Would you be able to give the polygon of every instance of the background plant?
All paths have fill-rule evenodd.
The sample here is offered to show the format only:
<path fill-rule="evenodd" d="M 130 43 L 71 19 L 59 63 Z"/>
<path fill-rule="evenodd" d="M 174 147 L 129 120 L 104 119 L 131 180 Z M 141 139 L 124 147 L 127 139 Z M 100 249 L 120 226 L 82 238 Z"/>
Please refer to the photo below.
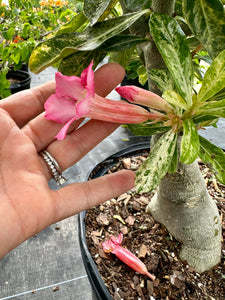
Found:
<path fill-rule="evenodd" d="M 142 135 L 153 135 L 151 153 L 137 173 L 136 182 L 138 192 L 145 192 L 158 189 L 148 208 L 155 219 L 165 225 L 172 235 L 182 242 L 181 258 L 185 260 L 199 272 L 209 269 L 220 261 L 221 251 L 221 224 L 217 208 L 207 191 L 196 160 L 198 156 L 206 163 L 220 182 L 225 184 L 225 156 L 223 151 L 198 134 L 198 130 L 207 126 L 215 125 L 220 117 L 225 118 L 225 19 L 223 3 L 219 0 L 186 0 L 180 1 L 168 0 L 141 0 L 137 1 L 127 0 L 121 0 L 119 9 L 117 1 L 98 1 L 86 0 L 83 7 L 83 11 L 59 29 L 55 36 L 36 46 L 31 56 L 30 67 L 34 72 L 38 72 L 51 65 L 57 63 L 61 72 L 68 75 L 80 75 L 81 71 L 94 59 L 96 66 L 108 53 L 115 52 L 114 59 L 120 62 L 124 61 L 135 52 L 139 56 L 140 66 L 140 74 L 148 78 L 149 89 L 160 95 L 171 105 L 172 109 L 171 113 L 164 113 L 164 118 L 156 122 L 149 121 L 136 125 L 129 125 L 129 129 L 135 134 Z"/>
<path fill-rule="evenodd" d="M 6 75 L 8 71 L 8 68 L 12 67 L 16 70 L 21 69 L 22 65 L 28 63 L 31 53 L 37 43 L 51 36 L 62 24 L 67 23 L 76 12 L 76 8 L 75 4 L 70 7 L 68 1 L 54 0 L 45 1 L 35 0 L 30 1 L 20 0 L 14 1 L 10 0 L 8 5 L 1 4 L 0 9 L 0 59 L 1 67 L 0 74 L 1 78 L 0 91 L 0 97 L 4 98 L 10 94 L 9 88 L 9 83 L 6 79 Z"/>

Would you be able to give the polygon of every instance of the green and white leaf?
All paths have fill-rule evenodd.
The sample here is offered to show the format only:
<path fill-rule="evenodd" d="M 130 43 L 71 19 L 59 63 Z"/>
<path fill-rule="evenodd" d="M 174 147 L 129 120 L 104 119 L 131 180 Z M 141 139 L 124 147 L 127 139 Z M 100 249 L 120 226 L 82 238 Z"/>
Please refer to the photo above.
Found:
<path fill-rule="evenodd" d="M 170 166 L 174 153 L 176 147 L 177 139 L 177 134 L 170 130 L 160 137 L 160 138 L 154 146 L 150 153 L 149 157 L 145 160 L 139 169 L 136 174 L 136 186 L 138 193 L 142 193 L 151 191 L 155 189 L 159 184 L 161 180 L 166 174 Z"/>
<path fill-rule="evenodd" d="M 180 151 L 180 161 L 185 164 L 190 164 L 194 162 L 197 157 L 199 153 L 199 136 L 196 128 L 192 120 L 188 119 L 187 120 L 183 120 L 183 134 L 181 142 Z"/>
<path fill-rule="evenodd" d="M 175 88 L 173 80 L 168 70 L 166 69 L 152 69 L 148 71 L 148 73 L 150 77 L 155 83 L 162 92 L 166 91 L 167 90 L 174 90 Z"/>
<path fill-rule="evenodd" d="M 118 34 L 128 28 L 132 24 L 139 18 L 145 14 L 150 12 L 149 10 L 145 10 L 137 13 L 133 13 L 122 16 L 98 23 L 92 27 L 87 27 L 84 32 L 78 33 L 65 33 L 54 37 L 48 40 L 37 45 L 34 50 L 30 58 L 29 64 L 32 72 L 37 73 L 43 70 L 47 67 L 55 63 L 63 58 L 72 54 L 78 50 L 83 51 L 89 51 L 93 50 L 97 48 L 104 42 L 108 39 Z"/>
<path fill-rule="evenodd" d="M 116 2 L 113 0 L 84 0 L 84 8 L 83 6 L 84 13 L 87 17 L 89 19 L 90 23 L 91 26 L 95 24 L 101 17 L 105 12 L 109 6 L 111 2 Z"/>
<path fill-rule="evenodd" d="M 168 169 L 168 173 L 172 174 L 176 172 L 177 171 L 178 161 L 178 147 L 176 143 L 175 151 Z"/>
<path fill-rule="evenodd" d="M 200 108 L 196 111 L 196 114 L 213 115 L 213 116 L 225 118 L 225 98 L 224 100 L 216 101 L 212 101 L 206 104 Z"/>
<path fill-rule="evenodd" d="M 61 26 L 57 32 L 56 31 L 56 35 L 59 35 L 64 33 L 79 32 L 83 31 L 88 24 L 88 20 L 86 16 L 81 12 L 73 17 L 69 22 Z"/>
<path fill-rule="evenodd" d="M 171 104 L 174 104 L 172 105 L 177 106 L 185 110 L 188 109 L 187 104 L 183 98 L 178 94 L 174 91 L 168 90 L 163 93 L 162 98 L 164 99 Z"/>
<path fill-rule="evenodd" d="M 53 65 L 61 59 L 72 54 L 72 53 L 76 52 L 76 47 L 84 41 L 84 38 L 82 41 L 81 37 L 77 36 L 77 33 L 65 33 L 67 34 L 62 34 L 52 38 L 44 42 L 37 45 L 34 49 L 30 57 L 29 64 L 30 70 L 35 73 L 39 73 L 47 67 Z"/>
<path fill-rule="evenodd" d="M 200 145 L 200 149 L 199 156 L 204 163 L 208 166 L 218 180 L 223 184 L 225 184 L 225 152 L 220 148 L 211 143 L 206 139 L 200 136 L 199 135 Z"/>
<path fill-rule="evenodd" d="M 154 40 L 169 70 L 175 84 L 178 92 L 186 102 L 188 106 L 191 106 L 192 102 L 193 71 L 192 63 L 192 59 L 190 51 L 186 37 L 180 26 L 177 21 L 173 18 L 166 15 L 162 15 L 158 13 L 152 13 L 150 20 L 150 30 Z"/>
<path fill-rule="evenodd" d="M 192 120 L 193 120 L 194 124 L 199 125 L 202 127 L 209 126 L 213 124 L 216 124 L 218 120 L 218 117 L 211 115 L 195 115 Z"/>
<path fill-rule="evenodd" d="M 135 46 L 134 48 L 130 48 L 119 52 L 110 52 L 109 61 L 111 62 L 115 62 L 121 65 L 125 68 L 128 66 L 131 59 L 134 54 L 135 50 Z"/>
<path fill-rule="evenodd" d="M 142 9 L 147 3 L 149 8 L 151 4 L 151 1 L 147 0 L 125 0 L 123 1 L 125 6 L 127 10 L 132 11 L 136 11 Z"/>
<path fill-rule="evenodd" d="M 225 49 L 225 17 L 223 5 L 220 0 L 183 0 L 183 11 L 184 17 L 189 25 L 192 31 L 201 43 L 211 56 L 214 59 L 221 51 Z"/>
<path fill-rule="evenodd" d="M 223 89 L 218 93 L 216 94 L 211 98 L 210 97 L 210 102 L 211 100 L 215 101 L 219 101 L 225 99 L 225 88 Z"/>
<path fill-rule="evenodd" d="M 212 97 L 224 88 L 225 88 L 225 50 L 223 50 L 214 60 L 211 65 L 206 72 L 203 80 L 202 85 L 198 94 L 197 99 L 198 102 L 202 102 L 206 101 Z"/>
<path fill-rule="evenodd" d="M 101 51 L 110 52 L 120 52 L 124 50 L 128 49 L 135 46 L 139 44 L 147 41 L 149 39 L 140 37 L 128 35 L 117 35 L 105 41 L 99 48 Z"/>
<path fill-rule="evenodd" d="M 94 64 L 92 69 L 95 69 L 105 56 L 106 54 L 96 49 L 97 50 L 89 51 L 77 51 L 61 60 L 58 70 L 63 74 L 66 75 L 71 76 L 73 75 L 80 76 L 82 72 L 90 63 L 93 59 Z"/>
<path fill-rule="evenodd" d="M 163 126 L 162 122 L 152 123 L 151 123 L 148 121 L 145 122 L 137 124 L 130 124 L 126 125 L 131 132 L 135 135 L 142 136 L 149 136 L 155 134 L 162 133 L 172 128 L 170 127 Z"/>
<path fill-rule="evenodd" d="M 119 34 L 128 28 L 136 21 L 142 16 L 146 14 L 150 14 L 150 12 L 148 9 L 141 11 L 120 16 L 116 18 L 112 18 L 108 20 L 100 22 L 99 22 L 92 27 L 88 27 L 83 33 L 84 33 L 86 37 L 86 41 L 80 45 L 79 44 L 78 50 L 87 51 L 95 49 L 101 45 L 104 42 L 110 38 L 114 36 Z"/>

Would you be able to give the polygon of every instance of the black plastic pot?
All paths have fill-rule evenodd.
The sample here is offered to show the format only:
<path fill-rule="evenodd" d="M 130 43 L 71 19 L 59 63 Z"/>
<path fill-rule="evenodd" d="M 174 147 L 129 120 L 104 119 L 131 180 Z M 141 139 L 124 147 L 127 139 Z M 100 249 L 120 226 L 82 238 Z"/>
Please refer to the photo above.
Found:
<path fill-rule="evenodd" d="M 20 70 L 14 71 L 16 70 L 10 70 L 7 74 L 7 79 L 10 80 L 10 86 L 9 88 L 11 92 L 11 94 L 13 94 L 23 90 L 28 89 L 30 88 L 31 78 L 30 74 L 28 72 Z"/>
<path fill-rule="evenodd" d="M 96 265 L 90 253 L 86 242 L 85 219 L 86 211 L 80 213 L 78 217 L 79 235 L 79 239 L 82 257 L 83 261 L 87 274 L 90 283 L 92 288 L 92 299 L 95 300 L 113 300 L 113 299 L 107 288 L 104 283 L 99 273 Z M 115 165 L 121 157 L 128 156 L 132 156 L 143 153 L 145 150 L 149 150 L 150 144 L 149 142 L 143 142 L 145 143 L 140 143 L 132 145 L 116 153 L 97 165 L 94 169 L 87 177 L 93 179 L 105 175 L 110 168 Z"/>

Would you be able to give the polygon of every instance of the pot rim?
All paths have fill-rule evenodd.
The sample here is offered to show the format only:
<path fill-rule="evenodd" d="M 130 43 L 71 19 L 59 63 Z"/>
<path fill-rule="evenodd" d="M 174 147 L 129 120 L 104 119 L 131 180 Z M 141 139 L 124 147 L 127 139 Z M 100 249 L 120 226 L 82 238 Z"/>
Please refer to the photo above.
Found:
<path fill-rule="evenodd" d="M 29 81 L 31 78 L 31 74 L 30 76 L 29 72 L 21 70 L 9 70 L 7 74 L 7 79 L 8 79 L 12 78 L 13 75 L 13 78 L 19 79 L 20 79 L 20 75 L 26 76 L 26 78 L 19 81 L 22 83 L 26 81 Z"/>

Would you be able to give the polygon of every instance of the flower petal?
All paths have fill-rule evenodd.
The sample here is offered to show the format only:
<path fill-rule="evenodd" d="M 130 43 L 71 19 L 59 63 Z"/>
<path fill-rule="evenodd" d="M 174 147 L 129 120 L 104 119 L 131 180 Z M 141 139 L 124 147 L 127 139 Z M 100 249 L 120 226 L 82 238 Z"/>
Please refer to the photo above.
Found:
<path fill-rule="evenodd" d="M 111 240 L 114 244 L 121 245 L 123 240 L 123 234 L 121 233 L 117 236 L 119 237 L 111 236 Z"/>
<path fill-rule="evenodd" d="M 130 104 L 122 101 L 116 101 L 107 99 L 100 96 L 96 94 L 94 100 L 90 101 L 89 105 L 90 111 L 87 115 L 87 117 L 95 119 L 107 121 L 111 122 L 131 124 L 134 123 L 141 123 L 145 121 L 151 119 L 155 119 L 159 117 L 154 114 L 150 113 L 145 109 L 139 106 Z"/>
<path fill-rule="evenodd" d="M 75 103 L 62 97 L 57 97 L 56 94 L 52 94 L 47 100 L 44 105 L 45 111 L 46 111 L 45 116 L 46 119 L 55 121 L 59 123 L 64 123 L 70 120 L 75 115 L 76 111 Z"/>
<path fill-rule="evenodd" d="M 58 71 L 55 75 L 56 87 L 56 95 L 60 97 L 64 96 L 63 97 L 72 99 L 76 101 L 79 101 L 84 99 L 86 95 L 87 90 L 86 89 L 82 84 L 80 78 L 76 76 L 68 76 L 64 75 L 59 72 Z"/>
<path fill-rule="evenodd" d="M 89 66 L 84 70 L 83 71 L 81 75 L 81 84 L 86 87 L 89 92 L 89 95 L 93 97 L 94 97 L 95 92 L 94 91 L 94 73 L 92 69 L 93 65 L 93 60 L 92 60 Z"/>
<path fill-rule="evenodd" d="M 153 280 L 155 280 L 155 276 L 149 273 L 146 266 L 145 265 L 142 261 L 127 249 L 121 246 L 117 246 L 112 252 L 114 254 L 122 261 L 135 271 L 141 274 L 146 275 L 149 277 Z"/>
<path fill-rule="evenodd" d="M 70 119 L 62 128 L 55 137 L 55 138 L 59 140 L 63 140 L 66 136 L 66 134 L 69 128 L 73 121 L 74 121 L 78 118 L 77 117 L 73 117 L 75 118 Z"/>
<path fill-rule="evenodd" d="M 102 242 L 103 251 L 107 253 L 109 253 L 113 252 L 116 246 L 115 245 L 111 240 L 109 240 L 107 241 L 103 243 Z"/>

